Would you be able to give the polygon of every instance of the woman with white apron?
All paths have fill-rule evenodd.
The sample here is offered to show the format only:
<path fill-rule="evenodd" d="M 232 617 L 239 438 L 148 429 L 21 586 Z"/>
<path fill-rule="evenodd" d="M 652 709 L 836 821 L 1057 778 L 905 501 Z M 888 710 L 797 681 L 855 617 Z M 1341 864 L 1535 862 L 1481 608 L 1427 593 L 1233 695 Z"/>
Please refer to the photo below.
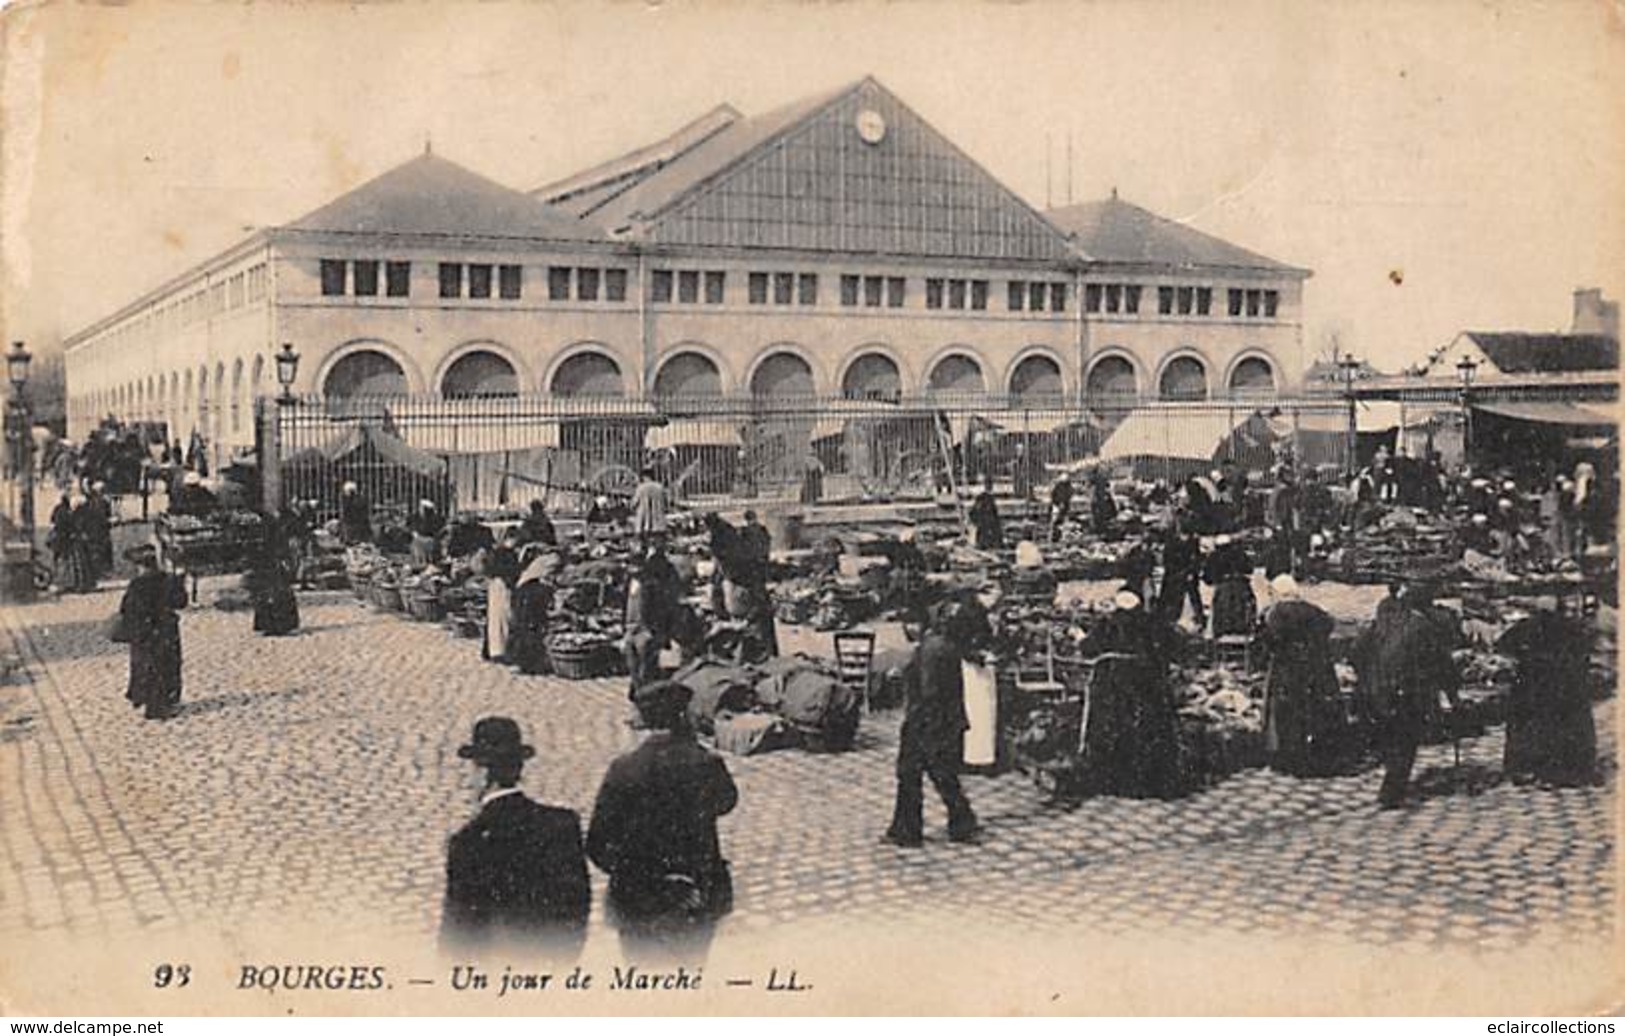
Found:
<path fill-rule="evenodd" d="M 485 562 L 487 581 L 487 607 L 484 643 L 482 647 L 482 658 L 503 664 L 506 660 L 512 612 L 512 590 L 519 574 L 519 562 L 514 547 L 515 539 L 511 533 L 505 536 L 502 543 L 488 552 Z"/>

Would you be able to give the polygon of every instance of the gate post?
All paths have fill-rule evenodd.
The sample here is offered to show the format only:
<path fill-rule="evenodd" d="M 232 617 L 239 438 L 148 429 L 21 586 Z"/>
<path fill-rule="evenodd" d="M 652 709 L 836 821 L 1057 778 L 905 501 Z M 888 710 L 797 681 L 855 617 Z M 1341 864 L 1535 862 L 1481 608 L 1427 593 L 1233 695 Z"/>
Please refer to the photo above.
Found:
<path fill-rule="evenodd" d="M 281 430 L 280 425 L 282 406 L 278 400 L 260 396 L 255 400 L 257 453 L 261 479 L 261 507 L 268 513 L 278 513 L 283 505 L 283 490 L 281 474 L 280 447 Z"/>

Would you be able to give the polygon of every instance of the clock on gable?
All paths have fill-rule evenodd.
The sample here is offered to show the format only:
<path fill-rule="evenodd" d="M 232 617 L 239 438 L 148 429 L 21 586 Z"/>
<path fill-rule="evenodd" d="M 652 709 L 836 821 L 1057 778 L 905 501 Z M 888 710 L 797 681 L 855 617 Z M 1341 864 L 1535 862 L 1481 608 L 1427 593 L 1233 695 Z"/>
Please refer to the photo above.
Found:
<path fill-rule="evenodd" d="M 864 109 L 857 114 L 855 124 L 859 136 L 866 144 L 875 145 L 881 142 L 885 136 L 887 129 L 887 125 L 882 115 L 873 109 Z"/>

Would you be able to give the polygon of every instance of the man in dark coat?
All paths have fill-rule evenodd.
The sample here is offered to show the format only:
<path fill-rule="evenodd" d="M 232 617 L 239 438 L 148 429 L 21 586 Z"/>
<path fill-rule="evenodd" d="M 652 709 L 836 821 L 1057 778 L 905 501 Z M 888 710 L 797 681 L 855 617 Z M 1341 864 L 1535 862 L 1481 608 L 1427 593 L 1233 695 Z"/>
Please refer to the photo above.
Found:
<path fill-rule="evenodd" d="M 934 609 L 932 621 L 905 676 L 905 714 L 901 730 L 897 768 L 898 783 L 893 818 L 885 837 L 888 842 L 907 849 L 923 845 L 923 778 L 928 775 L 947 808 L 949 840 L 960 842 L 977 841 L 981 828 L 961 787 L 958 774 L 963 755 L 963 737 L 969 726 L 964 700 L 963 664 L 967 644 L 972 635 L 966 628 L 971 619 L 957 602 L 946 602 Z"/>
<path fill-rule="evenodd" d="M 1495 650 L 1516 660 L 1516 675 L 1508 696 L 1504 771 L 1516 784 L 1537 781 L 1558 786 L 1583 787 L 1594 782 L 1596 774 L 1596 736 L 1589 682 L 1590 639 L 1580 622 L 1560 613 L 1556 597 L 1542 598 L 1537 611 L 1516 623 L 1500 637 Z"/>
<path fill-rule="evenodd" d="M 1074 488 L 1067 473 L 1062 472 L 1052 486 L 1050 492 L 1051 518 L 1051 541 L 1060 541 L 1065 525 L 1070 519 Z"/>
<path fill-rule="evenodd" d="M 518 528 L 518 545 L 538 544 L 550 547 L 557 545 L 557 537 L 554 525 L 547 513 L 543 501 L 538 499 L 530 501 L 528 513 Z"/>
<path fill-rule="evenodd" d="M 1386 770 L 1379 794 L 1379 806 L 1388 810 L 1403 805 L 1415 757 L 1427 727 L 1436 715 L 1441 691 L 1456 703 L 1458 679 L 1451 652 L 1453 645 L 1451 633 L 1431 607 L 1431 593 L 1425 585 L 1400 583 L 1379 604 L 1374 622 L 1362 634 L 1353 652 L 1378 750 Z"/>
<path fill-rule="evenodd" d="M 968 519 L 974 530 L 974 544 L 976 548 L 986 551 L 995 551 L 1003 548 L 1002 522 L 991 490 L 985 488 L 969 508 Z"/>
<path fill-rule="evenodd" d="M 126 697 L 135 708 L 144 709 L 145 719 L 166 720 L 177 712 L 182 690 L 182 651 L 177 609 L 186 607 L 187 597 L 183 576 L 161 570 L 155 550 L 148 545 L 129 550 L 125 556 L 137 566 L 139 572 L 130 582 L 121 601 L 119 615 L 125 639 L 129 645 L 130 666 Z"/>
<path fill-rule="evenodd" d="M 495 537 L 489 527 L 471 515 L 459 515 L 452 521 L 446 534 L 445 554 L 447 558 L 457 559 L 471 556 L 482 550 L 489 550 L 495 547 Z"/>
<path fill-rule="evenodd" d="M 1166 535 L 1162 553 L 1163 577 L 1155 608 L 1162 620 L 1170 626 L 1177 625 L 1182 617 L 1187 599 L 1193 609 L 1197 628 L 1205 628 L 1206 618 L 1200 587 L 1200 577 L 1202 566 L 1202 553 L 1199 538 L 1177 521 Z"/>
<path fill-rule="evenodd" d="M 340 526 L 341 540 L 347 545 L 372 542 L 373 536 L 371 505 L 367 498 L 358 492 L 358 488 L 354 482 L 345 482 L 341 490 L 340 503 Z"/>
<path fill-rule="evenodd" d="M 508 717 L 488 716 L 476 721 L 470 743 L 459 748 L 458 755 L 485 769 L 485 784 L 479 813 L 450 838 L 447 857 L 447 880 L 441 931 L 442 944 L 449 950 L 505 946 L 571 961 L 578 956 L 584 939 L 591 896 L 578 814 L 532 801 L 517 787 L 525 761 L 535 750 L 522 742 L 518 724 Z"/>
<path fill-rule="evenodd" d="M 1090 515 L 1093 529 L 1096 535 L 1103 538 L 1109 537 L 1114 530 L 1117 513 L 1116 503 L 1111 493 L 1109 483 L 1103 471 L 1097 469 L 1093 477 Z"/>
<path fill-rule="evenodd" d="M 113 565 L 112 516 L 111 504 L 105 494 L 106 486 L 105 482 L 97 481 L 90 486 L 86 497 L 82 531 L 86 539 L 96 575 L 99 579 L 111 573 Z"/>
<path fill-rule="evenodd" d="M 739 793 L 722 759 L 699 745 L 686 714 L 693 693 L 683 685 L 660 681 L 639 688 L 633 700 L 644 725 L 653 731 L 640 746 L 611 763 L 597 796 L 587 838 L 587 856 L 610 877 L 606 916 L 619 932 L 623 955 L 634 962 L 674 958 L 703 960 L 717 921 L 731 911 L 733 894 L 730 869 L 721 852 L 716 821 L 736 806 Z"/>
<path fill-rule="evenodd" d="M 768 584 L 771 565 L 771 537 L 754 510 L 744 512 L 744 524 L 738 534 L 734 579 L 738 589 L 734 616 L 748 623 L 752 637 L 768 657 L 777 657 L 778 651 L 774 606 Z"/>

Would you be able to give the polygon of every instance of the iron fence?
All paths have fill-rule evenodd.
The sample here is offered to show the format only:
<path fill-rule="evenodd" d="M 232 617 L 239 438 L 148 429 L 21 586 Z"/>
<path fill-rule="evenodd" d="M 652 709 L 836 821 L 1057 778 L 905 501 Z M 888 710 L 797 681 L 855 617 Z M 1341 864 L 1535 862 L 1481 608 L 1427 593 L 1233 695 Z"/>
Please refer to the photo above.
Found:
<path fill-rule="evenodd" d="M 511 509 L 542 498 L 552 511 L 581 512 L 597 497 L 628 498 L 644 469 L 652 470 L 678 500 L 698 507 L 730 500 L 815 503 L 922 500 L 986 486 L 1023 495 L 1061 470 L 1100 464 L 1148 478 L 1176 479 L 1227 462 L 1257 470 L 1290 458 L 1303 467 L 1342 468 L 1347 462 L 1349 404 L 1336 398 L 1259 397 L 1168 403 L 1120 396 L 1077 401 L 981 395 L 880 399 L 813 397 L 592 398 L 527 395 L 459 399 L 428 396 L 260 401 L 260 464 L 277 475 L 265 485 L 271 507 L 291 498 L 315 500 L 323 514 L 335 512 L 340 485 L 352 480 L 377 507 L 403 512 L 424 497 L 453 509 Z M 1370 451 L 1377 437 L 1361 433 L 1359 449 Z"/>

